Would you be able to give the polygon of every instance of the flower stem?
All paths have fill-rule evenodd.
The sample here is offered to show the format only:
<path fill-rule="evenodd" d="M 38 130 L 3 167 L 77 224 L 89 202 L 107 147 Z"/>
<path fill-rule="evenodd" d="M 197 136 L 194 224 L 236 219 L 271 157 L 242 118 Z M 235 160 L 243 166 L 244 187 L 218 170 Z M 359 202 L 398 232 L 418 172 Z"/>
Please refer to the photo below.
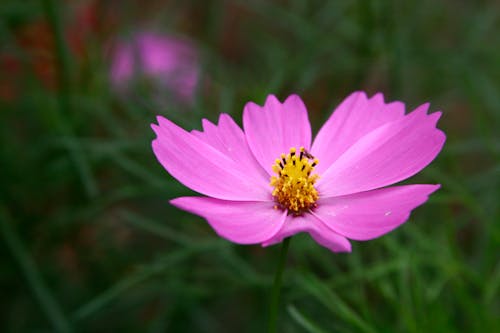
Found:
<path fill-rule="evenodd" d="M 290 241 L 290 236 L 283 241 L 275 275 L 271 296 L 271 300 L 270 305 L 269 312 L 268 333 L 275 333 L 278 314 L 279 299 L 283 272 L 285 267 L 286 259 Z"/>

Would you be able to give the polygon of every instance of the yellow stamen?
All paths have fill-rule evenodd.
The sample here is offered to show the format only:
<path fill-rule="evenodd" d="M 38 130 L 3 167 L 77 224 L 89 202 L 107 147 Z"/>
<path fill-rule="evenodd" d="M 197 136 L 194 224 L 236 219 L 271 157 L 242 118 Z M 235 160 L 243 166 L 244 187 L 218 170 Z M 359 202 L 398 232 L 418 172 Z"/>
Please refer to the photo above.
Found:
<path fill-rule="evenodd" d="M 308 210 L 315 207 L 318 199 L 318 193 L 313 184 L 320 178 L 317 174 L 312 174 L 312 172 L 319 161 L 315 158 L 303 147 L 301 147 L 298 154 L 296 148 L 292 147 L 287 155 L 281 154 L 279 159 L 276 159 L 275 164 L 271 167 L 278 176 L 272 176 L 270 184 L 274 189 L 272 193 L 277 203 L 276 208 L 286 209 L 291 213 L 295 215 L 299 215 Z"/>

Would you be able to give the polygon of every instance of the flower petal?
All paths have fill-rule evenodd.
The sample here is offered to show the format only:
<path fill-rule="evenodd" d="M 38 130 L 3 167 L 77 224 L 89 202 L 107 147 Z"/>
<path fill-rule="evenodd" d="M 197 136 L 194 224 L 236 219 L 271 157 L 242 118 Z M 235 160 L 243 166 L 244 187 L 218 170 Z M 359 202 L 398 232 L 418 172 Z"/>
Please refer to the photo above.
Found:
<path fill-rule="evenodd" d="M 251 202 L 229 201 L 203 197 L 182 197 L 171 200 L 170 203 L 179 208 L 204 217 L 216 232 L 222 237 L 239 244 L 251 244 L 260 243 L 274 236 L 281 229 L 286 217 L 286 212 L 274 209 L 274 202 Z"/>
<path fill-rule="evenodd" d="M 274 96 L 270 95 L 267 99 L 263 107 L 251 102 L 247 103 L 244 109 L 243 116 L 243 124 L 248 144 L 254 155 L 263 168 L 271 175 L 273 173 L 272 166 L 277 158 L 283 153 L 288 153 L 291 147 L 299 148 L 302 146 L 309 150 L 311 139 L 311 130 L 306 108 L 299 96 L 293 95 L 289 96 L 283 104 Z"/>
<path fill-rule="evenodd" d="M 391 122 L 403 117 L 405 112 L 405 107 L 403 103 L 398 101 L 386 104 L 381 93 L 377 94 L 369 99 L 364 92 L 354 92 L 345 99 L 335 110 L 319 131 L 313 143 L 311 150 L 312 155 L 316 156 L 321 161 L 315 169 L 318 173 L 322 173 L 326 169 L 343 153 L 351 146 L 362 137 L 373 130 L 389 122 Z"/>
<path fill-rule="evenodd" d="M 191 133 L 202 140 L 226 155 L 239 165 L 244 166 L 246 174 L 262 184 L 262 186 L 269 186 L 269 176 L 256 160 L 247 144 L 245 135 L 241 129 L 228 114 L 221 114 L 219 118 L 218 126 L 203 118 L 203 132 L 197 131 L 192 131 Z"/>
<path fill-rule="evenodd" d="M 319 244 L 329 249 L 334 252 L 351 252 L 351 245 L 347 239 L 326 226 L 323 222 L 316 217 L 310 214 L 306 214 L 302 216 L 298 216 L 288 215 L 283 226 L 276 235 L 262 243 L 263 246 L 269 246 L 280 242 L 285 238 L 301 232 L 308 232 L 314 240 Z"/>
<path fill-rule="evenodd" d="M 386 186 L 405 179 L 417 173 L 430 163 L 437 155 L 442 148 L 446 137 L 443 132 L 435 128 L 436 123 L 442 113 L 425 114 L 429 104 L 424 104 L 411 113 L 395 121 L 386 124 L 372 131 L 360 139 L 338 158 L 319 178 L 317 185 L 320 196 L 324 198 L 366 191 Z"/>
<path fill-rule="evenodd" d="M 360 193 L 343 196 L 324 199 L 318 201 L 318 206 L 313 213 L 329 227 L 345 237 L 356 240 L 369 240 L 380 236 L 394 229 L 408 219 L 412 210 L 427 201 L 429 195 L 438 189 L 441 185 L 412 185 L 392 187 Z"/>
<path fill-rule="evenodd" d="M 171 175 L 186 186 L 197 192 L 220 199 L 233 200 L 266 201 L 271 199 L 269 186 L 261 182 L 256 182 L 253 177 L 249 177 L 244 165 L 239 164 L 212 146 L 204 142 L 192 134 L 187 132 L 163 117 L 158 117 L 159 126 L 151 125 L 158 137 L 152 142 L 153 150 L 158 160 Z"/>

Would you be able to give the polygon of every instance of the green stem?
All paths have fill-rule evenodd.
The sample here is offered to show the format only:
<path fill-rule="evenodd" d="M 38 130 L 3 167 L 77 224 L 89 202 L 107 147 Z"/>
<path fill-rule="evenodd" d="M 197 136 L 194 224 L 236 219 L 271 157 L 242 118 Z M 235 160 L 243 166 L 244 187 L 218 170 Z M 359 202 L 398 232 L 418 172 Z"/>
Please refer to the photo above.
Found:
<path fill-rule="evenodd" d="M 271 300 L 270 305 L 269 312 L 268 333 L 275 333 L 278 314 L 279 299 L 283 273 L 285 267 L 286 259 L 290 241 L 290 236 L 283 241 L 274 280 L 271 296 Z"/>
<path fill-rule="evenodd" d="M 73 112 L 71 100 L 72 94 L 72 83 L 71 71 L 72 67 L 70 54 L 64 36 L 64 30 L 60 16 L 61 4 L 52 0 L 42 0 L 42 3 L 46 19 L 53 34 L 54 38 L 54 51 L 56 58 L 56 62 L 58 86 L 57 85 L 59 108 L 56 113 L 58 130 L 58 134 L 64 138 L 74 138 L 74 133 L 70 118 Z M 67 144 L 70 158 L 75 165 L 76 169 L 79 173 L 85 190 L 88 197 L 95 197 L 98 193 L 97 185 L 93 177 L 89 163 L 81 147 L 74 143 L 74 140 L 69 140 Z"/>

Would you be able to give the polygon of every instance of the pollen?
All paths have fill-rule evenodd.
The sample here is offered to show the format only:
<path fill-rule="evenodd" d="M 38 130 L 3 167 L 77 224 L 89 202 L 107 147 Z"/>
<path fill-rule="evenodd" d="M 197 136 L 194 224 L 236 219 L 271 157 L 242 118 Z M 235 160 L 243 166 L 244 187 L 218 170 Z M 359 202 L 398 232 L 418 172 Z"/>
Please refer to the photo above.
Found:
<path fill-rule="evenodd" d="M 303 146 L 298 150 L 293 146 L 288 154 L 281 154 L 272 167 L 273 171 L 278 175 L 271 177 L 270 185 L 274 187 L 272 194 L 277 204 L 274 208 L 287 209 L 292 215 L 299 215 L 315 207 L 319 197 L 314 185 L 319 177 L 317 174 L 313 174 L 314 168 L 318 163 L 318 159 L 314 158 Z"/>

